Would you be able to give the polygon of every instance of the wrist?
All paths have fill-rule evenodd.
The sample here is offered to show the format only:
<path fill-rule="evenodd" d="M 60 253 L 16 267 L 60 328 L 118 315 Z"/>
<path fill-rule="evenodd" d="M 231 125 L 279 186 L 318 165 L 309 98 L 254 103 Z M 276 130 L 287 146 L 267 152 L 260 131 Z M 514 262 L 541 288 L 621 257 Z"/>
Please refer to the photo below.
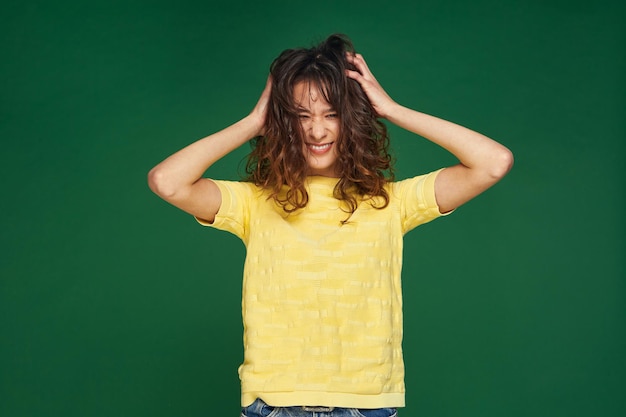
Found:
<path fill-rule="evenodd" d="M 262 135 L 265 129 L 265 119 L 264 115 L 260 115 L 255 112 L 251 112 L 246 118 L 252 132 L 251 138 L 257 136 Z"/>
<path fill-rule="evenodd" d="M 251 139 L 262 134 L 263 129 L 264 125 L 264 121 L 257 115 L 252 112 L 242 119 L 239 123 L 247 133 L 246 136 Z"/>
<path fill-rule="evenodd" d="M 401 111 L 402 108 L 403 107 L 394 101 L 390 101 L 387 105 L 381 108 L 378 114 L 381 117 L 389 120 L 392 121 L 397 114 Z"/>

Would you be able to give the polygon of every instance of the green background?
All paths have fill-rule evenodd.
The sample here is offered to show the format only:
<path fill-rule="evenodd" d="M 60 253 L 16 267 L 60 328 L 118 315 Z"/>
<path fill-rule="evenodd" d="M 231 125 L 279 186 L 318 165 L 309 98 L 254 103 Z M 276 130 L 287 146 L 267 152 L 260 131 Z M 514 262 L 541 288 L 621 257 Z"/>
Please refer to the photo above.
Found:
<path fill-rule="evenodd" d="M 0 121 L 2 189 L 0 247 L 0 416 L 237 416 L 239 388 L 236 370 L 242 358 L 240 304 L 243 245 L 231 235 L 197 226 L 193 219 L 152 195 L 146 184 L 147 170 L 172 152 L 243 117 L 252 108 L 263 87 L 270 62 L 285 48 L 309 45 L 333 32 L 348 33 L 389 95 L 405 105 L 461 123 L 495 138 L 513 150 L 517 164 L 502 182 L 449 217 L 419 228 L 406 236 L 404 276 L 407 407 L 400 416 L 626 416 L 626 292 L 624 264 L 624 142 L 626 138 L 626 15 L 621 1 L 319 1 L 315 2 L 107 1 L 2 2 L 0 17 Z M 416 175 L 455 162 L 449 155 L 423 139 L 393 127 L 392 138 L 399 179 Z M 247 146 L 221 160 L 210 172 L 214 178 L 239 179 Z"/>

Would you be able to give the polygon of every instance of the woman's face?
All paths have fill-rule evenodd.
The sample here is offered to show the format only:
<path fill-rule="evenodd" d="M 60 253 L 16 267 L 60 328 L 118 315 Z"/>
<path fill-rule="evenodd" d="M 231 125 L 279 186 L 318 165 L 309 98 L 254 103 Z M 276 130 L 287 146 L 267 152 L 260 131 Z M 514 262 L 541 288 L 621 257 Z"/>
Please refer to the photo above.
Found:
<path fill-rule="evenodd" d="M 340 126 L 338 114 L 325 99 L 318 86 L 306 81 L 301 81 L 294 86 L 294 101 L 299 111 L 298 115 L 304 136 L 304 147 L 303 151 L 309 168 L 309 175 L 315 175 L 331 177 L 338 177 L 336 165 L 338 155 L 336 150 L 339 137 Z"/>

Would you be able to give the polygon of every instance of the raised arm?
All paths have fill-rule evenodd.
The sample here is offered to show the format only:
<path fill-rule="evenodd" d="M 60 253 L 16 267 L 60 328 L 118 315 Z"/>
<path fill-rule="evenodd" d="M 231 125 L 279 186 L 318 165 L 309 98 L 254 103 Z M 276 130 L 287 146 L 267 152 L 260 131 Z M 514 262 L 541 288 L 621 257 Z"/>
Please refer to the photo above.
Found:
<path fill-rule="evenodd" d="M 151 189 L 162 198 L 177 207 L 199 218 L 212 222 L 221 205 L 221 195 L 217 186 L 209 179 L 201 177 L 205 171 L 218 160 L 254 137 L 263 133 L 267 103 L 271 89 L 271 79 L 268 78 L 265 88 L 257 104 L 249 115 L 225 129 L 199 140 L 178 151 L 154 167 L 148 174 L 148 182 Z"/>
<path fill-rule="evenodd" d="M 403 128 L 419 135 L 444 148 L 457 157 L 460 163 L 445 169 L 438 175 L 435 184 L 436 197 L 441 212 L 451 211 L 489 188 L 506 175 L 513 163 L 513 156 L 509 149 L 489 138 L 472 130 L 442 119 L 404 107 L 391 99 L 374 77 L 361 54 L 348 54 L 348 61 L 355 65 L 357 71 L 346 71 L 349 77 L 359 82 L 379 116 Z"/>

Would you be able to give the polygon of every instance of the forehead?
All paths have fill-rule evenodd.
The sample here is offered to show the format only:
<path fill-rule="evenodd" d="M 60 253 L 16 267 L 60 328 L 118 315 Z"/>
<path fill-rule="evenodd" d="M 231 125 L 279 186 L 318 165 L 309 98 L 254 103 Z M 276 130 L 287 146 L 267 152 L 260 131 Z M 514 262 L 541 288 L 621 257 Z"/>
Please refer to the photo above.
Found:
<path fill-rule="evenodd" d="M 322 90 L 318 84 L 310 81 L 301 81 L 296 83 L 293 90 L 293 96 L 295 104 L 299 107 L 309 108 L 316 106 L 332 107 L 326 99 Z"/>

